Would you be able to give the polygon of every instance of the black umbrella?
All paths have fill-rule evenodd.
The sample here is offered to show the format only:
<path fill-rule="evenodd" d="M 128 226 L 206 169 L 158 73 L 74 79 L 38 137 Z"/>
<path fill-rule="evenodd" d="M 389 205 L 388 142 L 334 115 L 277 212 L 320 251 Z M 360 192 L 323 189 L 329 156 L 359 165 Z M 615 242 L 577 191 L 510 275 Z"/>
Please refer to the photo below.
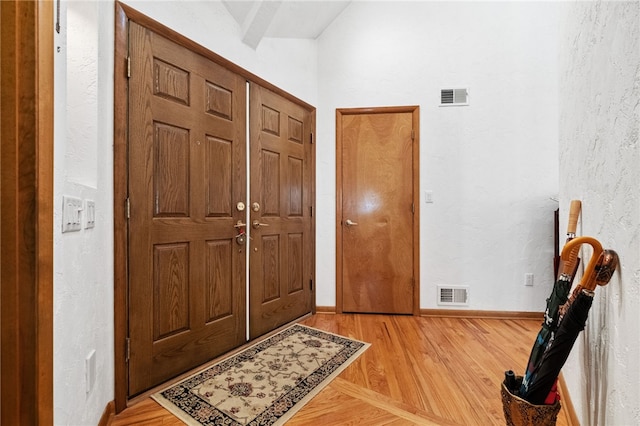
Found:
<path fill-rule="evenodd" d="M 560 315 L 560 308 L 567 302 L 578 261 L 578 253 L 582 244 L 586 243 L 591 245 L 594 249 L 594 257 L 597 258 L 602 250 L 600 243 L 592 237 L 579 237 L 577 238 L 569 238 L 562 251 L 560 266 L 560 272 L 557 280 L 547 301 L 542 326 L 534 342 L 519 391 L 519 395 L 526 395 L 529 391 L 529 386 L 531 382 L 532 376 L 539 364 L 545 351 L 554 337 L 555 332 L 558 328 Z"/>
<path fill-rule="evenodd" d="M 589 264 L 580 284 L 581 288 L 562 319 L 553 339 L 531 377 L 527 393 L 519 395 L 532 404 L 538 405 L 543 404 L 557 378 L 562 367 L 566 361 L 579 334 L 584 328 L 593 301 L 594 291 L 597 285 L 606 285 L 609 281 L 618 264 L 618 257 L 614 250 L 605 250 L 598 257 L 594 256 Z"/>
<path fill-rule="evenodd" d="M 532 404 L 538 405 L 543 404 L 549 393 L 562 367 L 566 361 L 580 331 L 584 329 L 589 310 L 593 300 L 593 295 L 582 290 L 570 307 L 555 335 L 554 339 L 548 350 L 544 354 L 538 368 L 533 373 L 531 382 L 528 387 L 528 393 L 522 397 Z"/>
<path fill-rule="evenodd" d="M 540 362 L 544 353 L 557 330 L 559 321 L 559 309 L 568 300 L 568 296 L 571 288 L 571 276 L 565 273 L 561 273 L 558 278 L 547 301 L 547 305 L 545 311 L 542 326 L 535 339 L 523 378 L 519 393 L 523 395 L 527 394 L 529 385 L 533 374 Z M 568 269 L 573 269 L 570 265 Z"/>

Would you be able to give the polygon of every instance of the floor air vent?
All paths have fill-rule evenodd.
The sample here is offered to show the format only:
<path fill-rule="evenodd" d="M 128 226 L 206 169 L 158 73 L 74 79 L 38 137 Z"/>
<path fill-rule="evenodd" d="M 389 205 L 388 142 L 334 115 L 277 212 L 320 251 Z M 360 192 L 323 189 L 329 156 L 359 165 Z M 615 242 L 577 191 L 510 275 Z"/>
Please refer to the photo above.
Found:
<path fill-rule="evenodd" d="M 441 106 L 452 106 L 456 105 L 459 106 L 468 105 L 468 91 L 465 87 L 461 89 L 441 89 Z"/>
<path fill-rule="evenodd" d="M 468 287 L 454 286 L 445 287 L 443 286 L 438 286 L 438 305 L 454 305 L 463 306 L 468 305 Z"/>

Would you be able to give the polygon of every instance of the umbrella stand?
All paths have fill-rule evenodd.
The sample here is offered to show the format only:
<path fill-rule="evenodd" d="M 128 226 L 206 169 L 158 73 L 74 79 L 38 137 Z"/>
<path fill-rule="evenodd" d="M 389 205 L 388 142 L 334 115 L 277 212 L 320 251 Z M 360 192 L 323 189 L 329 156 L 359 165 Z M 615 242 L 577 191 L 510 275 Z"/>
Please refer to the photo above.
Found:
<path fill-rule="evenodd" d="M 508 389 L 506 382 L 501 385 L 501 395 L 504 415 L 507 426 L 528 426 L 555 425 L 559 413 L 561 409 L 561 403 L 558 401 L 551 405 L 535 405 L 521 398 Z M 514 377 L 514 382 L 513 386 L 516 391 L 521 386 L 522 377 Z"/>

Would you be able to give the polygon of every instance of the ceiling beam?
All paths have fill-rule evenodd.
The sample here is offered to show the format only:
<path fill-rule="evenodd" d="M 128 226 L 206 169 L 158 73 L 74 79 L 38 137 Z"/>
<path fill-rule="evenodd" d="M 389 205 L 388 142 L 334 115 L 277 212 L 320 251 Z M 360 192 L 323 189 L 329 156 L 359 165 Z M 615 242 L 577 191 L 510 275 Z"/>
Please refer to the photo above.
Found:
<path fill-rule="evenodd" d="M 267 1 L 261 0 L 254 3 L 245 20 L 242 26 L 242 32 L 243 36 L 242 41 L 254 49 L 256 49 L 269 27 L 282 3 L 282 1 Z"/>

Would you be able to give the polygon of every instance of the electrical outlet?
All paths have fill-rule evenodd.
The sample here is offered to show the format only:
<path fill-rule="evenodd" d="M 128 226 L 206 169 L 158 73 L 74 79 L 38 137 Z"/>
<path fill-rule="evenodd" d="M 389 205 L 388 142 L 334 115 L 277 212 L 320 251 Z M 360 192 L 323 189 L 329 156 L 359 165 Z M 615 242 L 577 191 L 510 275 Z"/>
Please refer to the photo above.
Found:
<path fill-rule="evenodd" d="M 91 228 L 95 227 L 95 201 L 87 199 L 86 201 L 85 199 L 85 205 L 86 203 L 85 210 L 86 214 L 85 215 L 86 218 L 85 223 L 85 229 Z"/>
<path fill-rule="evenodd" d="M 62 226 L 62 233 L 67 232 L 80 231 L 82 226 L 82 218 L 83 204 L 80 198 L 69 196 L 63 196 L 63 200 L 62 217 L 63 221 Z"/>
<path fill-rule="evenodd" d="M 86 393 L 88 394 L 92 389 L 94 385 L 96 376 L 96 351 L 93 349 L 85 359 L 85 373 Z"/>
<path fill-rule="evenodd" d="M 429 190 L 425 191 L 425 203 L 433 203 L 433 191 Z"/>
<path fill-rule="evenodd" d="M 533 286 L 534 282 L 534 274 L 532 273 L 526 273 L 525 276 L 525 286 Z"/>

